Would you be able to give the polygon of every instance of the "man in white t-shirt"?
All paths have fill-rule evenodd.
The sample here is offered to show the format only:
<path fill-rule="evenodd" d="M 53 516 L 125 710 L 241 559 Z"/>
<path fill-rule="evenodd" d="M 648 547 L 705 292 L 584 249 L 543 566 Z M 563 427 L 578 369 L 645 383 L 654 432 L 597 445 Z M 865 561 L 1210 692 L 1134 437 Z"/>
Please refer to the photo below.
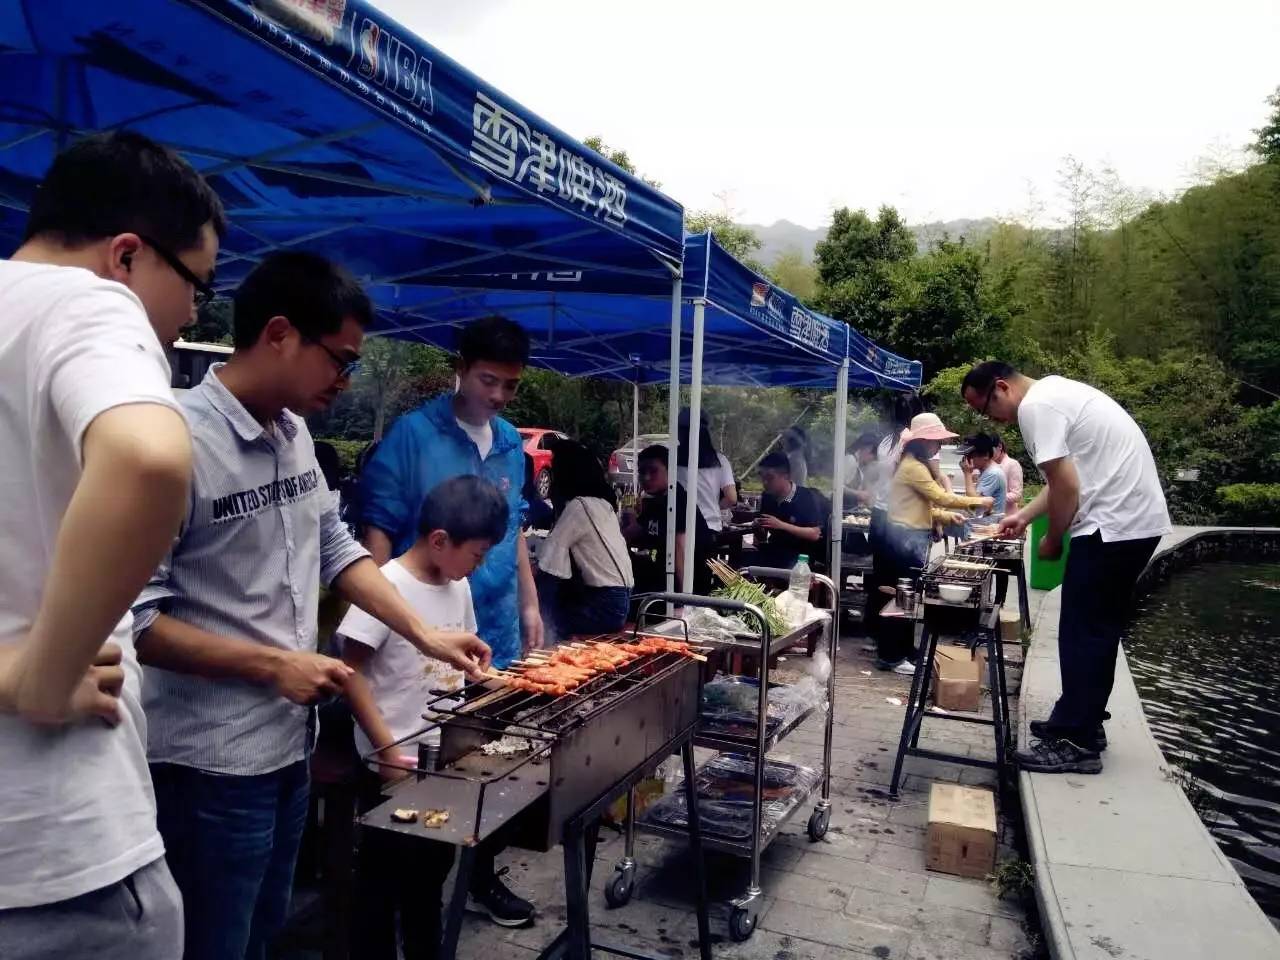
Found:
<path fill-rule="evenodd" d="M 83 139 L 57 157 L 34 197 L 24 241 L 10 260 L 0 262 L 0 490 L 0 807 L 0 956 L 6 960 L 102 958 L 173 960 L 182 954 L 182 904 L 165 862 L 146 759 L 140 671 L 132 648 L 130 605 L 168 548 L 185 509 L 191 462 L 190 435 L 169 389 L 170 375 L 161 342 L 172 342 L 206 296 L 225 219 L 221 204 L 207 184 L 180 157 L 137 134 L 121 132 Z"/>
<path fill-rule="evenodd" d="M 1063 554 L 1063 536 L 1071 535 L 1071 547 L 1064 577 L 1058 638 L 1063 691 L 1048 720 L 1030 725 L 1039 741 L 1016 755 L 1023 769 L 1039 772 L 1101 772 L 1100 752 L 1107 746 L 1103 723 L 1112 686 L 1121 633 L 1131 608 L 1133 589 L 1162 536 L 1172 528 L 1151 450 L 1138 424 L 1112 399 L 1089 385 L 1054 375 L 1035 381 L 999 360 L 976 365 L 965 377 L 961 389 L 965 402 L 984 415 L 1005 423 L 1017 422 L 1028 451 L 1046 479 L 1045 489 L 1029 504 L 1005 517 L 1000 532 L 1020 536 L 1033 519 L 1048 514 L 1048 530 L 1039 547 L 1040 560 L 1056 560 Z"/>

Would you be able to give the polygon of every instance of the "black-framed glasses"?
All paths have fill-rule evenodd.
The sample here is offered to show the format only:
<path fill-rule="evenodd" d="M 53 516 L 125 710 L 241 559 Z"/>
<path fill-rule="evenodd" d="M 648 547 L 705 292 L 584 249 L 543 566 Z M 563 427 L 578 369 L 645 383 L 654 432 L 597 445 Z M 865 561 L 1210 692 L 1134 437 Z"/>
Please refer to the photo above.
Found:
<path fill-rule="evenodd" d="M 192 285 L 194 292 L 193 298 L 197 307 L 203 306 L 215 299 L 216 293 L 210 284 L 199 277 L 167 247 L 145 234 L 138 234 L 139 238 L 148 245 L 184 280 Z"/>
<path fill-rule="evenodd" d="M 984 418 L 988 416 L 988 410 L 993 398 L 995 389 L 995 386 L 994 382 L 988 391 L 982 408 L 979 414 Z"/>
<path fill-rule="evenodd" d="M 358 371 L 361 361 L 360 356 L 350 359 L 346 358 L 334 351 L 326 345 L 318 340 L 305 338 L 311 343 L 325 351 L 334 363 L 338 370 L 338 379 L 349 379 Z"/>

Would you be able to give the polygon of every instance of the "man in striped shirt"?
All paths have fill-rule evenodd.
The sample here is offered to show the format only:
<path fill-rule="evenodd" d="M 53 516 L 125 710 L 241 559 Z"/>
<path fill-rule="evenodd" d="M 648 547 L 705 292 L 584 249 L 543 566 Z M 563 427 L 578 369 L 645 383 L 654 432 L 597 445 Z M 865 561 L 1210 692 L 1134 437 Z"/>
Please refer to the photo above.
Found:
<path fill-rule="evenodd" d="M 421 621 L 347 531 L 326 488 L 303 416 L 326 408 L 349 383 L 372 311 L 369 299 L 345 270 L 315 255 L 295 252 L 270 256 L 247 277 L 235 296 L 235 353 L 182 398 L 194 444 L 194 475 L 187 513 L 173 549 L 134 607 L 138 655 L 147 668 L 144 701 L 150 728 L 149 757 L 157 798 L 159 827 L 186 904 L 186 960 L 260 960 L 286 917 L 295 861 L 308 807 L 308 758 L 314 732 L 312 704 L 342 690 L 351 671 L 342 661 L 316 653 L 318 591 L 323 582 L 423 651 L 476 677 L 489 663 L 489 649 L 471 633 L 440 633 Z"/>

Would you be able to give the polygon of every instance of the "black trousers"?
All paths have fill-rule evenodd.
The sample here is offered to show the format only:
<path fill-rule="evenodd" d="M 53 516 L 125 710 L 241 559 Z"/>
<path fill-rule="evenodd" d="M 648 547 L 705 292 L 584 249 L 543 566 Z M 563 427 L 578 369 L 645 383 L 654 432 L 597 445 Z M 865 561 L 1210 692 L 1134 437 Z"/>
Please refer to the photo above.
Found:
<path fill-rule="evenodd" d="M 874 509 L 871 516 L 871 523 L 868 540 L 872 550 L 873 564 L 867 614 L 870 632 L 876 643 L 878 659 L 888 663 L 895 663 L 914 656 L 914 635 L 912 622 L 901 618 L 882 618 L 880 612 L 892 598 L 879 590 L 880 586 L 895 586 L 899 576 L 910 575 L 901 570 L 900 558 L 889 532 L 887 511 Z"/>
<path fill-rule="evenodd" d="M 1107 703 L 1111 694 L 1121 634 L 1132 611 L 1134 586 L 1155 551 L 1159 538 L 1104 543 L 1099 533 L 1072 539 L 1062 590 L 1058 639 L 1062 694 L 1048 719 L 1051 725 L 1065 735 L 1088 734 L 1105 718 Z"/>

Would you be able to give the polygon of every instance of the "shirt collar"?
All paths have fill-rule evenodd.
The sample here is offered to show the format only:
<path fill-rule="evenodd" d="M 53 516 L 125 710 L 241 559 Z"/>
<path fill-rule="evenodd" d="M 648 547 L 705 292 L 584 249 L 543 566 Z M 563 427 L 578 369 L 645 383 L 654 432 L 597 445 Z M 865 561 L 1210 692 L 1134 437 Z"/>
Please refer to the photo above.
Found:
<path fill-rule="evenodd" d="M 779 501 L 780 504 L 789 504 L 794 498 L 798 489 L 797 485 L 793 481 L 792 483 L 788 495 Z"/>
<path fill-rule="evenodd" d="M 262 437 L 266 431 L 262 424 L 255 419 L 234 394 L 230 391 L 216 374 L 221 369 L 225 367 L 225 363 L 216 363 L 210 367 L 201 385 L 208 394 L 211 405 L 228 420 L 239 437 L 247 442 L 252 442 Z M 297 434 L 297 430 L 283 410 L 274 422 L 280 434 L 286 441 L 291 442 Z"/>

